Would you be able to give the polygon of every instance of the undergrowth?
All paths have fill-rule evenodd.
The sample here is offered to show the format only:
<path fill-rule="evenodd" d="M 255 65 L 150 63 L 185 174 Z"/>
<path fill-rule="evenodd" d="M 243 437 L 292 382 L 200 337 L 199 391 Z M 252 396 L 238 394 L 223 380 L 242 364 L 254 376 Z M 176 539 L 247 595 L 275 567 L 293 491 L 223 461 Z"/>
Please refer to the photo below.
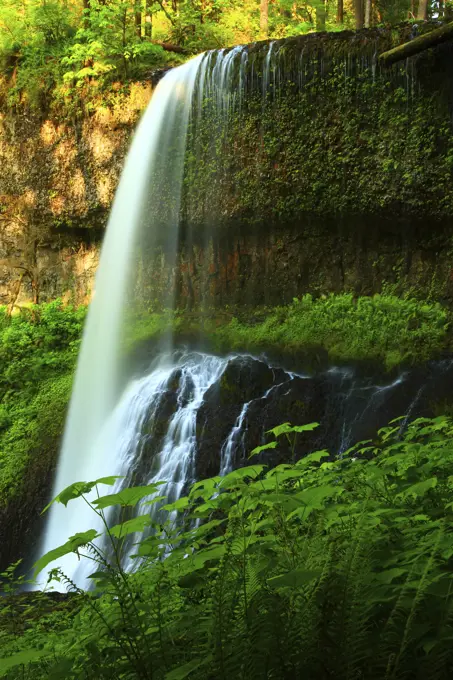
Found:
<path fill-rule="evenodd" d="M 151 520 L 145 508 L 158 492 L 157 485 L 127 488 L 101 497 L 98 487 L 117 483 L 115 478 L 75 483 L 53 501 L 67 504 L 81 495 L 88 501 L 107 535 L 109 548 L 98 540 L 97 528 L 74 536 L 63 546 L 42 557 L 35 566 L 35 574 L 52 565 L 53 560 L 72 552 L 93 562 L 93 591 L 82 592 L 56 566 L 51 576 L 79 597 L 79 613 L 46 624 L 46 616 L 12 633 L 8 600 L 3 600 L 0 614 L 1 678 L 129 678 L 178 680 L 331 678 L 348 679 L 450 678 L 453 670 L 452 623 L 453 563 L 452 502 L 453 420 L 443 417 L 413 421 L 404 431 L 400 418 L 381 430 L 374 441 L 361 442 L 334 461 L 326 451 L 317 451 L 298 461 L 268 470 L 261 463 L 194 484 L 187 496 L 166 507 L 169 516 L 145 538 L 140 533 Z M 287 423 L 271 431 L 271 441 L 250 454 L 262 456 L 284 436 L 291 440 L 317 424 L 294 427 Z M 138 570 L 127 574 L 121 566 L 125 536 L 135 536 Z M 107 511 L 112 507 L 140 508 L 137 516 L 107 529 Z M 177 511 L 184 526 L 177 535 L 170 516 Z"/>
<path fill-rule="evenodd" d="M 24 472 L 33 453 L 41 458 L 34 464 L 46 462 L 51 467 L 54 463 L 49 456 L 55 457 L 58 441 L 62 431 L 65 411 L 69 399 L 73 373 L 80 343 L 82 326 L 86 311 L 83 307 L 76 309 L 64 306 L 59 299 L 51 303 L 23 309 L 19 314 L 8 317 L 5 307 L 0 309 L 0 509 L 7 504 L 23 485 Z"/>
<path fill-rule="evenodd" d="M 436 357 L 449 346 L 450 313 L 438 303 L 425 303 L 415 299 L 405 299 L 390 295 L 354 298 L 352 294 L 331 295 L 314 298 L 308 294 L 286 306 L 239 311 L 219 310 L 156 312 L 143 314 L 131 323 L 127 337 L 127 347 L 132 348 L 144 340 L 160 338 L 170 327 L 176 336 L 204 336 L 217 351 L 259 351 L 276 349 L 282 352 L 295 353 L 318 347 L 327 351 L 329 362 L 371 360 L 383 363 L 388 370 L 400 365 L 414 365 Z"/>

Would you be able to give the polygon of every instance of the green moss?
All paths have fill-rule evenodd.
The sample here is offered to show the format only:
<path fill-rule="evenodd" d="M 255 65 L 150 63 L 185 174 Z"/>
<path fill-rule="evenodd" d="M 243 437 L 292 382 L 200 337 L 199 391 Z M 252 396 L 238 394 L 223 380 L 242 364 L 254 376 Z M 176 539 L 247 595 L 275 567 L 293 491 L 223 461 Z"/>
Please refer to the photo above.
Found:
<path fill-rule="evenodd" d="M 11 401 L 9 409 L 4 411 L 7 415 L 7 425 L 0 434 L 0 507 L 4 507 L 19 494 L 24 492 L 28 495 L 31 490 L 27 487 L 26 480 L 41 483 L 51 474 L 55 465 L 59 442 L 63 429 L 65 414 L 71 391 L 72 379 L 72 371 L 52 379 L 48 379 L 37 386 L 38 394 L 30 400 L 19 398 Z"/>
<path fill-rule="evenodd" d="M 248 83 L 248 90 L 241 108 L 229 112 L 227 126 L 210 99 L 205 100 L 203 122 L 197 120 L 193 136 L 202 157 L 188 149 L 186 175 L 186 211 L 190 222 L 202 222 L 210 218 L 212 205 L 216 205 L 216 214 L 224 219 L 238 217 L 253 222 L 293 220 L 305 212 L 326 215 L 380 214 L 440 217 L 453 215 L 453 192 L 451 179 L 453 164 L 452 102 L 450 95 L 452 48 L 447 46 L 387 71 L 376 66 L 373 53 L 382 50 L 383 44 L 344 40 L 322 42 L 285 44 L 278 63 L 272 64 L 267 99 L 263 105 L 259 62 L 255 72 L 255 85 Z"/>
<path fill-rule="evenodd" d="M 288 306 L 239 311 L 235 316 L 216 311 L 209 314 L 177 312 L 172 316 L 167 313 L 151 314 L 148 327 L 146 316 L 141 316 L 131 327 L 128 350 L 147 339 L 158 339 L 171 327 L 176 337 L 196 338 L 202 334 L 216 351 L 257 351 L 275 350 L 281 353 L 302 355 L 317 348 L 327 352 L 330 362 L 363 361 L 381 362 L 389 370 L 401 365 L 414 365 L 438 356 L 449 347 L 450 313 L 436 303 L 426 303 L 413 299 L 404 299 L 389 295 L 355 298 L 350 294 L 332 295 L 315 298 L 308 294 Z"/>
<path fill-rule="evenodd" d="M 50 484 L 71 389 L 72 377 L 79 347 L 82 325 L 86 309 L 80 308 L 64 307 L 60 300 L 51 303 L 31 307 L 8 319 L 5 308 L 0 309 L 0 431 L 0 509 L 5 508 L 12 500 L 23 493 L 30 494 L 30 483 L 42 492 Z"/>

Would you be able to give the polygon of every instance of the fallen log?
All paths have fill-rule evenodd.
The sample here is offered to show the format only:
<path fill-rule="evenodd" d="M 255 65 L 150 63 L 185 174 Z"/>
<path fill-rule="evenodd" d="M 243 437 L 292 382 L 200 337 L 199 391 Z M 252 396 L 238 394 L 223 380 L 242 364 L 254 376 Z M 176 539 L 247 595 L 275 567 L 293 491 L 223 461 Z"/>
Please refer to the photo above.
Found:
<path fill-rule="evenodd" d="M 453 21 L 439 28 L 418 37 L 405 44 L 398 46 L 379 55 L 379 61 L 385 66 L 389 66 L 399 61 L 406 59 L 419 53 L 427 49 L 438 45 L 449 40 L 453 40 Z"/>
<path fill-rule="evenodd" d="M 171 43 L 152 41 L 152 43 L 161 47 L 166 51 L 183 54 L 188 54 L 188 50 L 178 45 L 173 44 Z"/>

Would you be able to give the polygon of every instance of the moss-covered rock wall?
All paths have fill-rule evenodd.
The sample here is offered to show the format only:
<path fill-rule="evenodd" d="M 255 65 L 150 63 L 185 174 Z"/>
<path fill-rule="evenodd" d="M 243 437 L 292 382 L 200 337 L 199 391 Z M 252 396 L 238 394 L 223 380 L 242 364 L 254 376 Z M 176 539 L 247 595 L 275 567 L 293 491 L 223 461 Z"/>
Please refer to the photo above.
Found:
<path fill-rule="evenodd" d="M 166 261 L 165 253 L 142 244 L 142 280 L 154 283 L 147 299 L 153 301 L 175 284 L 178 306 L 190 308 L 204 301 L 207 306 L 277 304 L 307 293 L 350 292 L 366 296 L 386 289 L 451 304 L 453 300 L 453 43 L 443 45 L 387 69 L 379 65 L 379 54 L 415 35 L 416 27 L 404 26 L 397 30 L 377 29 L 355 33 L 320 34 L 256 45 L 210 55 L 203 78 L 203 96 L 196 96 L 187 148 L 180 249 L 176 269 Z M 433 28 L 425 24 L 419 31 Z"/>
<path fill-rule="evenodd" d="M 379 66 L 378 53 L 410 39 L 416 29 L 409 25 L 396 29 L 376 29 L 355 33 L 317 34 L 279 41 L 248 46 L 244 71 L 233 73 L 232 92 L 241 92 L 240 103 L 220 118 L 208 97 L 203 104 L 203 120 L 193 118 L 187 156 L 180 258 L 175 272 L 169 272 L 164 257 L 159 260 L 159 275 L 154 277 L 158 293 L 174 276 L 183 306 L 191 306 L 207 294 L 210 303 L 275 303 L 308 292 L 350 291 L 365 294 L 381 291 L 383 283 L 398 284 L 398 290 L 451 301 L 451 221 L 453 217 L 452 46 L 448 43 L 386 70 Z M 41 301 L 64 296 L 77 302 L 89 300 L 103 230 L 133 130 L 152 93 L 150 84 L 137 84 L 112 90 L 98 106 L 72 120 L 57 121 L 25 113 L 0 112 L 0 303 L 28 301 L 38 296 Z M 208 66 L 215 69 L 215 55 Z"/>
<path fill-rule="evenodd" d="M 271 46 L 259 44 L 236 57 L 228 85 L 230 92 L 219 115 L 217 98 L 209 92 L 205 99 L 202 119 L 194 118 L 186 172 L 186 207 L 188 222 L 238 218 L 256 222 L 298 220 L 303 213 L 335 216 L 370 215 L 442 218 L 453 215 L 452 171 L 453 167 L 453 93 L 451 86 L 453 75 L 453 43 L 444 45 L 387 69 L 379 66 L 378 55 L 389 47 L 393 38 L 390 31 L 371 30 L 363 33 L 311 36 L 278 42 Z M 216 73 L 216 58 L 209 67 Z M 404 33 L 399 39 L 406 40 L 411 36 Z M 238 103 L 237 87 L 243 95 Z"/>

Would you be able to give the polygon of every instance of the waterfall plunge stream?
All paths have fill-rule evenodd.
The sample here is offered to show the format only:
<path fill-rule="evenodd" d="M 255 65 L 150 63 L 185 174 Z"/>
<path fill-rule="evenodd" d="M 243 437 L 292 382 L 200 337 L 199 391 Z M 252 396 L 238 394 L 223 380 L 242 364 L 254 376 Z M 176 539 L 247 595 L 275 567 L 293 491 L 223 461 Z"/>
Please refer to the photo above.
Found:
<path fill-rule="evenodd" d="M 54 487 L 54 495 L 76 481 L 94 479 L 119 472 L 122 452 L 128 444 L 125 439 L 133 434 L 127 428 L 116 437 L 115 420 L 124 417 L 130 425 L 135 416 L 125 404 L 138 403 L 146 392 L 146 386 L 133 383 L 127 388 L 116 407 L 121 368 L 121 335 L 128 287 L 133 276 L 133 253 L 148 205 L 160 202 L 159 188 L 148 181 L 152 172 L 161 172 L 172 195 L 160 227 L 168 230 L 167 239 L 176 250 L 185 146 L 185 138 L 196 75 L 202 60 L 200 56 L 173 70 L 160 82 L 137 130 L 128 154 L 109 220 L 95 283 L 95 291 L 87 319 Z M 59 504 L 52 505 L 40 553 L 45 553 L 65 542 L 70 535 L 93 527 L 93 514 L 82 500 L 76 500 L 67 510 Z M 79 563 L 74 555 L 60 562 L 68 575 L 73 577 Z M 172 135 L 177 130 L 176 140 Z M 173 163 L 168 162 L 173 154 Z"/>
<path fill-rule="evenodd" d="M 126 363 L 123 342 L 130 308 L 139 287 L 137 272 L 143 264 L 143 242 L 149 253 L 157 242 L 163 243 L 170 272 L 175 269 L 180 231 L 185 162 L 190 123 L 196 129 L 205 114 L 205 103 L 217 114 L 220 135 L 228 127 L 230 116 L 241 109 L 250 90 L 260 91 L 263 103 L 274 98 L 283 79 L 302 87 L 324 69 L 321 61 L 307 59 L 303 49 L 291 66 L 276 43 L 269 44 L 259 57 L 245 46 L 201 55 L 168 73 L 158 85 L 134 137 L 118 187 L 102 249 L 93 300 L 88 314 L 54 487 L 53 496 L 74 482 L 91 480 L 108 475 L 123 475 L 125 479 L 116 486 L 138 483 L 165 482 L 158 492 L 174 502 L 197 476 L 197 422 L 207 394 L 215 389 L 234 357 L 221 358 L 199 353 L 175 351 L 170 331 L 161 342 L 159 355 L 138 377 Z M 365 415 L 380 409 L 404 383 L 403 377 L 386 386 L 364 384 L 342 371 L 339 384 L 335 373 L 321 378 L 328 387 L 325 398 L 328 435 L 318 445 L 332 445 L 340 455 L 360 431 Z M 226 474 L 244 457 L 251 442 L 246 439 L 259 412 L 266 412 L 272 399 L 311 385 L 310 378 L 280 370 L 279 377 L 231 411 L 231 421 L 216 453 L 219 462 L 214 474 Z M 57 503 L 51 507 L 40 551 L 41 555 L 64 543 L 72 534 L 97 527 L 93 513 L 80 498 L 65 507 Z M 55 564 L 80 586 L 86 588 L 89 569 L 72 554 Z M 197 160 L 202 154 L 218 168 L 221 163 L 215 138 L 202 150 L 196 136 L 189 149 Z M 164 295 L 166 308 L 175 308 L 174 270 Z M 215 206 L 209 205 L 202 210 L 205 217 L 216 220 Z M 407 409 L 414 408 L 415 400 L 409 393 L 401 400 Z M 387 423 L 387 416 L 400 415 L 383 409 L 380 422 Z M 263 419 L 258 443 L 264 443 L 266 425 Z M 373 55 L 362 66 L 375 68 Z M 164 427 L 159 429 L 163 413 L 167 413 Z M 329 420 L 329 409 L 339 413 Z M 214 183 L 222 176 L 213 174 Z"/>

